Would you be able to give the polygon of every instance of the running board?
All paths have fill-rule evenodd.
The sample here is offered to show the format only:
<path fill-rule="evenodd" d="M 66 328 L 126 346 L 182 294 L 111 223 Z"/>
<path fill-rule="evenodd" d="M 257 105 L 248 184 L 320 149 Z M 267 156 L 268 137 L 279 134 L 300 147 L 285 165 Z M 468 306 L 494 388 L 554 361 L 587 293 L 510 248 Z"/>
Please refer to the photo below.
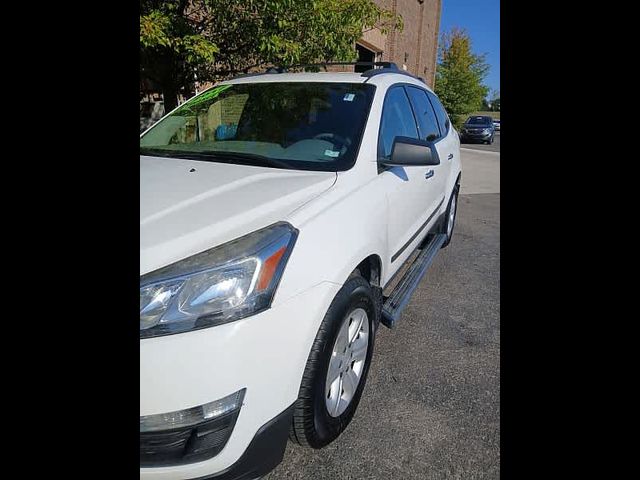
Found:
<path fill-rule="evenodd" d="M 390 294 L 384 301 L 381 322 L 389 328 L 393 328 L 400 317 L 402 312 L 409 302 L 414 292 L 446 239 L 446 234 L 436 234 L 424 247 Z"/>

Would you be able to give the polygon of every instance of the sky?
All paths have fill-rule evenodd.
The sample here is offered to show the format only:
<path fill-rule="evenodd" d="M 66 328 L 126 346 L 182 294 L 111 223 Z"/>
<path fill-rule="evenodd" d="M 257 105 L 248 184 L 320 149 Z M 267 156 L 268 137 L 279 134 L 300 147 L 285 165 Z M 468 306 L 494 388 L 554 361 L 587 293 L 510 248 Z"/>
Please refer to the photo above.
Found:
<path fill-rule="evenodd" d="M 484 83 L 493 90 L 500 90 L 500 0 L 443 0 L 440 27 L 440 33 L 450 30 L 454 26 L 464 28 L 470 36 L 473 52 L 477 54 L 486 53 L 486 61 L 491 66 Z"/>

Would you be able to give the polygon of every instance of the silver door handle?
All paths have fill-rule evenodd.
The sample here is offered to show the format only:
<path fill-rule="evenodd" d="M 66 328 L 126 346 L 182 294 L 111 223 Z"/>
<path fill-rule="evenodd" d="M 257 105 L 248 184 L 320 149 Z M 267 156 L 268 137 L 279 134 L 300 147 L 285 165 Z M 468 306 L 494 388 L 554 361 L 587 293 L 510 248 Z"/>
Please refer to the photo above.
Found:
<path fill-rule="evenodd" d="M 448 160 L 449 160 L 453 159 L 454 156 L 451 152 L 448 156 Z"/>
<path fill-rule="evenodd" d="M 428 179 L 434 176 L 434 170 L 432 169 L 430 170 L 428 170 L 425 174 L 425 179 Z"/>

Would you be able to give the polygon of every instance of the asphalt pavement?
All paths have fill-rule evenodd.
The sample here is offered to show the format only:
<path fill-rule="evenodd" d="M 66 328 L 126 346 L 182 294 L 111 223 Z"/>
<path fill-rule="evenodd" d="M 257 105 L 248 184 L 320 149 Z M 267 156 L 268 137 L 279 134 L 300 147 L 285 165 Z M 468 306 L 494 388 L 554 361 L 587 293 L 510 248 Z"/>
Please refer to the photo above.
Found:
<path fill-rule="evenodd" d="M 364 394 L 354 419 L 343 434 L 333 443 L 321 450 L 311 450 L 289 443 L 283 462 L 265 479 L 498 479 L 500 475 L 500 322 L 499 269 L 500 265 L 499 154 L 483 148 L 462 146 L 463 178 L 456 226 L 451 244 L 438 255 L 393 331 L 381 326 L 377 336 L 373 360 Z"/>

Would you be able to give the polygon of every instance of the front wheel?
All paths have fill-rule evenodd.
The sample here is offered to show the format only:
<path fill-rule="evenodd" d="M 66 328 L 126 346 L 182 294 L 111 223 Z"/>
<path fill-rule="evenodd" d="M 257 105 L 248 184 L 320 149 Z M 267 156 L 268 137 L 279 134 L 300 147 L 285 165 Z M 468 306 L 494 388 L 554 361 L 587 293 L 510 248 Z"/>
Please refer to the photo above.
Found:
<path fill-rule="evenodd" d="M 337 293 L 323 320 L 312 347 L 303 376 L 298 398 L 295 403 L 293 419 L 290 431 L 291 440 L 305 446 L 316 448 L 324 447 L 338 437 L 347 427 L 354 415 L 361 397 L 365 384 L 373 351 L 376 324 L 375 320 L 376 310 L 372 289 L 369 283 L 360 276 L 352 276 Z"/>

